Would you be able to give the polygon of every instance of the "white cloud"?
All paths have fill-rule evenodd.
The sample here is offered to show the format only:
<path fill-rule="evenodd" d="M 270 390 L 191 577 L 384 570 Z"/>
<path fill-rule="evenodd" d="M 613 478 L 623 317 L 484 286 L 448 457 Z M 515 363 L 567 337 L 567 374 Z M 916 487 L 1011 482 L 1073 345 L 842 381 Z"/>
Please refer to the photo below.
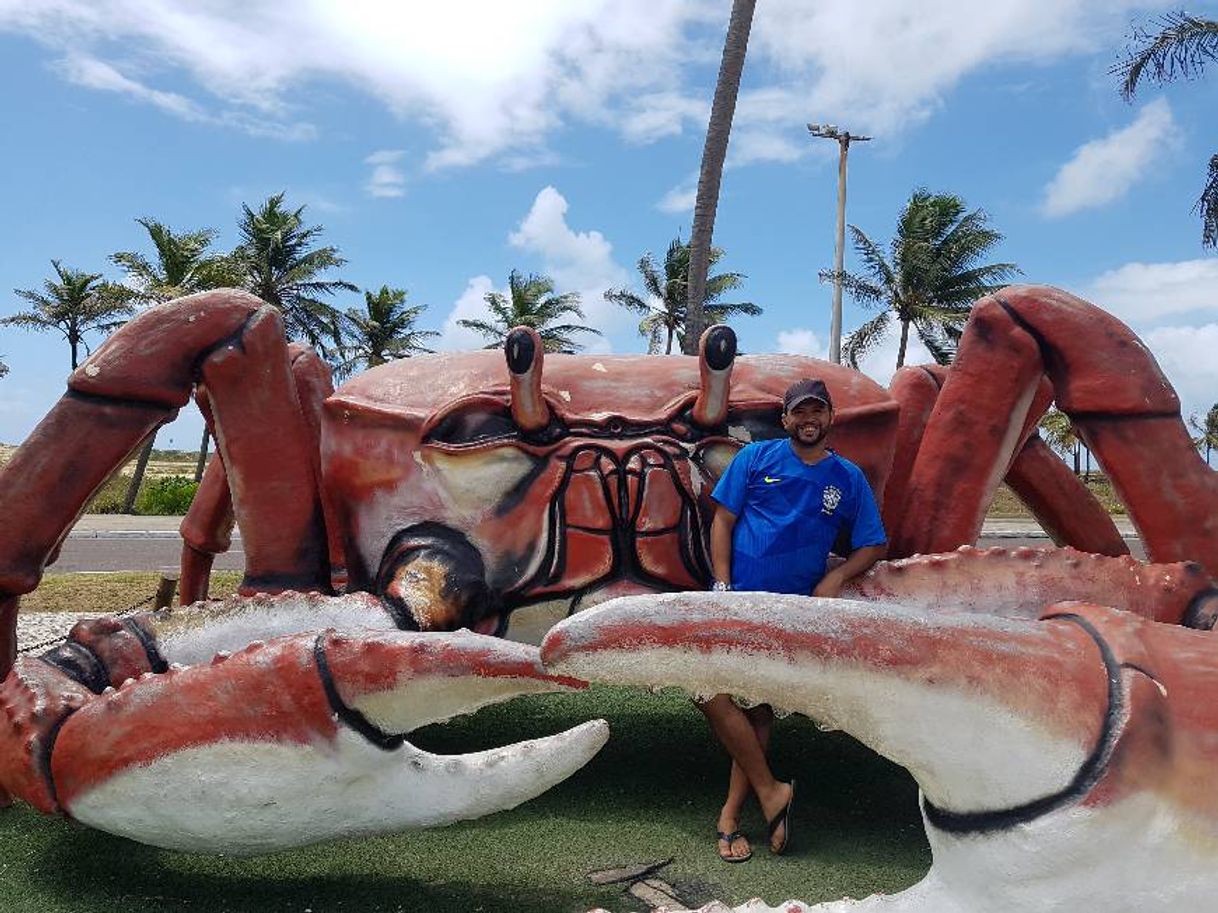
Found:
<path fill-rule="evenodd" d="M 658 210 L 667 214 L 691 216 L 696 203 L 697 187 L 697 172 L 669 190 L 655 205 Z"/>
<path fill-rule="evenodd" d="M 1218 399 L 1218 358 L 1214 357 L 1218 349 L 1218 322 L 1195 326 L 1160 327 L 1146 331 L 1142 337 L 1180 397 L 1182 413 L 1186 418 L 1193 414 L 1203 415 Z"/>
<path fill-rule="evenodd" d="M 404 173 L 398 164 L 405 154 L 403 150 L 378 150 L 363 160 L 373 168 L 365 187 L 366 191 L 373 197 L 382 198 L 396 198 L 404 195 L 406 179 Z"/>
<path fill-rule="evenodd" d="M 602 294 L 609 288 L 626 284 L 629 279 L 628 272 L 613 259 L 612 246 L 599 230 L 575 231 L 567 223 L 568 202 L 553 186 L 547 186 L 538 193 L 529 211 L 508 240 L 512 246 L 539 256 L 543 263 L 543 272 L 554 280 L 557 292 L 578 291 L 587 323 L 607 334 L 622 328 L 629 322 L 629 314 L 623 309 L 605 301 Z M 587 338 L 588 351 L 607 351 L 607 341 Z"/>
<path fill-rule="evenodd" d="M 481 275 L 469 280 L 462 294 L 453 305 L 441 329 L 441 335 L 434 341 L 433 346 L 437 351 L 450 351 L 476 349 L 482 348 L 488 341 L 474 331 L 458 325 L 458 321 L 464 319 L 479 319 L 487 317 L 486 294 L 496 290 L 493 282 L 489 276 Z"/>
<path fill-rule="evenodd" d="M 792 328 L 794 329 L 779 331 L 776 342 L 776 351 L 780 353 L 810 356 L 826 360 L 828 353 L 827 346 L 814 331 L 804 328 Z"/>
<path fill-rule="evenodd" d="M 116 92 L 150 104 L 162 110 L 188 120 L 208 120 L 202 109 L 191 100 L 179 94 L 155 90 L 125 76 L 109 64 L 90 56 L 82 54 L 73 54 L 64 58 L 59 65 L 60 70 L 69 81 L 77 85 L 102 91 Z"/>
<path fill-rule="evenodd" d="M 1140 324 L 1161 322 L 1169 316 L 1205 312 L 1218 318 L 1218 258 L 1163 263 L 1130 263 L 1104 273 L 1091 282 L 1084 291 L 1084 297 L 1127 322 Z"/>
<path fill-rule="evenodd" d="M 1157 157 L 1177 139 L 1178 131 L 1166 99 L 1160 98 L 1143 107 L 1132 124 L 1080 146 L 1069 161 L 1063 165 L 1046 188 L 1041 210 L 1044 215 L 1051 218 L 1062 217 L 1082 210 L 1101 206 L 1120 198 L 1137 182 L 1150 171 Z"/>
<path fill-rule="evenodd" d="M 437 134 L 425 164 L 435 169 L 506 157 L 517 163 L 553 157 L 546 144 L 550 133 L 574 120 L 604 125 L 634 142 L 649 142 L 689 130 L 702 132 L 727 17 L 725 4 L 711 0 L 526 0 L 515 3 L 454 0 L 441 4 L 406 4 L 383 0 L 318 0 L 305 4 L 250 0 L 183 4 L 174 0 L 0 0 L 0 29 L 28 34 L 64 55 L 95 59 L 118 77 L 109 88 L 187 118 L 219 103 L 215 121 L 242 129 L 307 139 L 313 128 L 290 120 L 318 81 L 340 82 L 377 99 L 397 116 L 426 122 Z M 932 0 L 913 5 L 903 0 L 823 0 L 768 0 L 757 8 L 731 161 L 789 160 L 807 153 L 801 126 L 806 120 L 837 120 L 856 130 L 890 136 L 927 118 L 965 75 L 983 67 L 1054 59 L 1119 46 L 1132 12 L 1172 6 L 1165 0 Z M 156 84 L 170 78 L 206 95 L 167 92 Z M 264 129 L 268 116 L 284 124 Z"/>

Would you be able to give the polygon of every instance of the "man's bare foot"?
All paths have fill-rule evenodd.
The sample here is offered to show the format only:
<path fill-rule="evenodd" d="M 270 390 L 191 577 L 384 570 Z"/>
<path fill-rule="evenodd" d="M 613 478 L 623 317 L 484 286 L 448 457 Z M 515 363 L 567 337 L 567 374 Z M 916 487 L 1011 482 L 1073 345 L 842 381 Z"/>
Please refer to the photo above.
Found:
<path fill-rule="evenodd" d="M 788 839 L 788 820 L 786 813 L 794 797 L 794 784 L 779 782 L 774 790 L 760 801 L 763 814 L 767 822 L 771 823 L 770 842 L 771 853 L 780 854 L 786 849 Z"/>
<path fill-rule="evenodd" d="M 743 862 L 751 858 L 752 854 L 751 846 L 746 838 L 737 830 L 738 822 L 734 819 L 721 818 L 717 824 L 718 852 L 720 857 L 723 861 L 731 863 Z"/>

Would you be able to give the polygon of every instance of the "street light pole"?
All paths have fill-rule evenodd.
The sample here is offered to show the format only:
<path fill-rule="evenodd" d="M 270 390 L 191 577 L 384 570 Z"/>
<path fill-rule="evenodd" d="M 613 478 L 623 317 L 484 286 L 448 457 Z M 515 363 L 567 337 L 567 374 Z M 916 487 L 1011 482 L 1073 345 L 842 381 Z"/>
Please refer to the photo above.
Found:
<path fill-rule="evenodd" d="M 830 361 L 840 364 L 842 309 L 842 277 L 844 266 L 844 248 L 847 158 L 849 146 L 852 141 L 858 142 L 869 141 L 871 137 L 851 134 L 847 131 L 839 131 L 838 126 L 809 123 L 807 127 L 812 136 L 836 140 L 839 146 L 837 217 L 834 274 L 834 290 L 830 331 Z"/>

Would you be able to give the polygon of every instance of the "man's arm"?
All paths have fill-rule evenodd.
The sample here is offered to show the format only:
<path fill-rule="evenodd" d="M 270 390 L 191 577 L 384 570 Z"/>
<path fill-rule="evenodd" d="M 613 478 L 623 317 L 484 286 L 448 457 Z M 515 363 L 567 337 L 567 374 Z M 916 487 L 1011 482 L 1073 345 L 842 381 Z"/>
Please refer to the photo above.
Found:
<path fill-rule="evenodd" d="M 867 546 L 856 549 L 841 565 L 826 573 L 811 595 L 822 597 L 837 597 L 846 583 L 864 573 L 887 554 L 887 543 L 878 545 Z"/>
<path fill-rule="evenodd" d="M 715 580 L 731 584 L 732 543 L 732 532 L 737 519 L 735 514 L 721 504 L 717 504 L 710 531 L 710 545 L 712 569 Z"/>

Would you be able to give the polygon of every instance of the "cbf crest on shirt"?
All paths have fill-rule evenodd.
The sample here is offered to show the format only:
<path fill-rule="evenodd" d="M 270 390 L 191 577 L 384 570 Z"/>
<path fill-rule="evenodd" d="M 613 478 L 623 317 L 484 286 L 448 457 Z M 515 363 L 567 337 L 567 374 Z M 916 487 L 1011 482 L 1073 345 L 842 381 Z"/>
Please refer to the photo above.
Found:
<path fill-rule="evenodd" d="M 737 516 L 733 531 L 732 588 L 808 595 L 825 574 L 827 558 L 840 532 L 848 530 L 852 549 L 885 543 L 886 538 L 875 500 L 865 476 L 856 465 L 832 452 L 814 466 L 804 463 L 795 453 L 788 438 L 751 443 L 736 455 L 712 492 L 712 498 Z"/>

